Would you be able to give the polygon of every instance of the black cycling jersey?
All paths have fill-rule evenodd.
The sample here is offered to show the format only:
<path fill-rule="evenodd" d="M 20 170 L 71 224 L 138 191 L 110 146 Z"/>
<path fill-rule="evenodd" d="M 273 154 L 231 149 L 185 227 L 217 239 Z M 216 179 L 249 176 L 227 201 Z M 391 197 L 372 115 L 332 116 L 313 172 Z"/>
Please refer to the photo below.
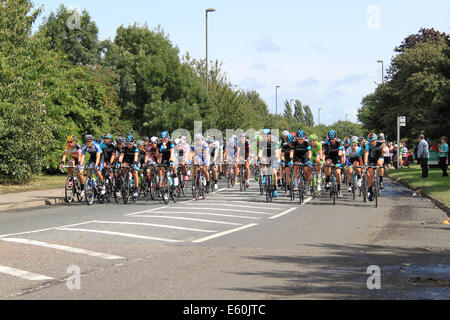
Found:
<path fill-rule="evenodd" d="M 134 158 L 136 153 L 139 153 L 139 149 L 138 149 L 137 145 L 133 144 L 134 145 L 130 148 L 127 146 L 126 146 L 122 149 L 121 154 L 124 154 L 123 161 L 124 162 L 129 164 L 133 164 L 134 162 Z"/>
<path fill-rule="evenodd" d="M 334 144 L 330 144 L 329 140 L 328 140 L 322 145 L 323 149 L 323 152 L 325 156 L 326 159 L 332 159 L 336 162 L 339 156 L 339 151 L 342 150 L 343 150 L 343 148 L 340 141 L 336 141 Z"/>
<path fill-rule="evenodd" d="M 171 150 L 174 149 L 175 146 L 173 142 L 171 141 L 166 142 L 168 143 L 163 144 L 162 142 L 158 143 L 157 148 L 162 155 L 162 163 L 168 163 L 170 160 Z"/>
<path fill-rule="evenodd" d="M 241 151 L 239 156 L 243 154 L 245 160 L 248 160 L 249 156 L 250 147 L 250 143 L 248 139 L 246 139 L 245 142 L 245 144 L 239 141 L 238 142 L 238 147 L 239 147 Z M 244 153 L 242 153 L 242 148 L 244 149 Z"/>
<path fill-rule="evenodd" d="M 114 153 L 117 148 L 117 146 L 115 142 L 111 142 L 108 144 L 104 144 L 106 143 L 102 142 L 101 146 L 103 154 L 103 159 L 104 161 L 109 163 L 113 153 Z"/>
<path fill-rule="evenodd" d="M 383 142 L 377 142 L 375 146 L 373 146 L 369 143 L 366 144 L 365 152 L 369 152 L 369 161 L 370 163 L 374 163 L 378 161 L 378 159 L 383 158 L 382 156 Z"/>
<path fill-rule="evenodd" d="M 307 141 L 303 141 L 303 143 L 299 143 L 298 141 L 294 141 L 291 145 L 290 149 L 294 151 L 294 155 L 293 156 L 295 162 L 301 161 L 302 162 L 307 158 L 307 154 L 311 149 L 311 147 Z"/>
<path fill-rule="evenodd" d="M 144 162 L 146 155 L 146 151 L 145 149 L 143 150 L 139 150 L 139 155 L 138 159 L 140 160 L 138 160 L 141 165 L 145 163 Z"/>
<path fill-rule="evenodd" d="M 279 148 L 277 141 L 276 141 L 273 139 L 271 139 L 268 143 L 266 139 L 263 139 L 259 141 L 259 150 L 262 151 L 262 156 L 265 157 L 271 158 L 272 157 L 272 151 L 274 151 Z M 276 155 L 274 154 L 273 154 L 274 157 Z"/>

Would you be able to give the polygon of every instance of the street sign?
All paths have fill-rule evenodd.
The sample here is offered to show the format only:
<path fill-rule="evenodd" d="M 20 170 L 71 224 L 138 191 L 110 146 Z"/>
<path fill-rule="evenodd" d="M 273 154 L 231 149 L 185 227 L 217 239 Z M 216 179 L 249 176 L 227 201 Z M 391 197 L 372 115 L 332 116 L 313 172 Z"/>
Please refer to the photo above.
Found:
<path fill-rule="evenodd" d="M 398 118 L 399 121 L 399 125 L 402 127 L 406 127 L 406 117 L 404 116 L 402 116 Z"/>

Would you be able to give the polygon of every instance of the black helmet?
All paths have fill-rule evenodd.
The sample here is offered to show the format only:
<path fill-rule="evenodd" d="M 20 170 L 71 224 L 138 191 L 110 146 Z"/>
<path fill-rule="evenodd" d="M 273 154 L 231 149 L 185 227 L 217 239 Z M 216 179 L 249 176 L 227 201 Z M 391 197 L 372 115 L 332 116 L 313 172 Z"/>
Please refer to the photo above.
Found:
<path fill-rule="evenodd" d="M 150 140 L 149 137 L 145 136 L 144 136 L 142 140 L 145 142 L 148 142 Z"/>
<path fill-rule="evenodd" d="M 94 136 L 93 136 L 89 134 L 87 135 L 85 135 L 84 140 L 87 141 L 93 141 L 95 140 Z"/>

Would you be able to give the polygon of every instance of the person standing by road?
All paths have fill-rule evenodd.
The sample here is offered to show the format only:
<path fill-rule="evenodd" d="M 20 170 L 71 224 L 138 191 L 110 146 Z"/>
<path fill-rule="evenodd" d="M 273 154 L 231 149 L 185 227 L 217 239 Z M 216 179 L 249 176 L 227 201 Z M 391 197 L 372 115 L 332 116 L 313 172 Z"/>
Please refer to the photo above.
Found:
<path fill-rule="evenodd" d="M 418 157 L 422 170 L 422 178 L 427 178 L 428 176 L 428 167 L 429 151 L 429 147 L 427 142 L 425 139 L 423 134 L 419 135 L 418 153 Z"/>
<path fill-rule="evenodd" d="M 440 140 L 441 140 L 441 144 L 439 146 L 439 165 L 441 168 L 443 172 L 443 176 L 446 177 L 448 177 L 447 168 L 448 148 L 447 139 L 444 135 Z"/>

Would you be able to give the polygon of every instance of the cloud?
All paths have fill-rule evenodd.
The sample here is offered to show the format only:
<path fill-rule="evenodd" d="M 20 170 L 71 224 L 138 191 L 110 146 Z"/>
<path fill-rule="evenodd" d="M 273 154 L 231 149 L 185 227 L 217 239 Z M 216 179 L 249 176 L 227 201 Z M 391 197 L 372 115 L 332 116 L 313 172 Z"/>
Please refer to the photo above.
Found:
<path fill-rule="evenodd" d="M 253 69 L 258 70 L 267 71 L 268 69 L 267 65 L 261 63 L 257 63 L 255 64 L 250 68 Z"/>
<path fill-rule="evenodd" d="M 319 85 L 320 83 L 319 81 L 313 78 L 309 78 L 305 80 L 301 80 L 296 83 L 295 87 L 300 88 L 307 88 Z"/>
<path fill-rule="evenodd" d="M 320 44 L 315 42 L 311 42 L 313 43 L 310 43 L 310 47 L 315 50 L 323 53 L 329 53 L 329 50 Z"/>
<path fill-rule="evenodd" d="M 259 40 L 253 43 L 253 45 L 256 49 L 257 51 L 262 52 L 277 52 L 281 51 L 281 47 L 280 47 L 273 41 L 271 37 L 267 36 L 264 36 Z"/>
<path fill-rule="evenodd" d="M 355 75 L 350 75 L 338 80 L 334 82 L 333 87 L 338 87 L 349 86 L 353 85 L 358 84 L 364 81 L 368 81 L 372 77 L 367 74 L 353 74 Z"/>
<path fill-rule="evenodd" d="M 266 88 L 266 85 L 262 82 L 258 82 L 256 79 L 252 78 L 245 78 L 239 85 L 239 87 L 247 89 L 261 89 Z"/>

